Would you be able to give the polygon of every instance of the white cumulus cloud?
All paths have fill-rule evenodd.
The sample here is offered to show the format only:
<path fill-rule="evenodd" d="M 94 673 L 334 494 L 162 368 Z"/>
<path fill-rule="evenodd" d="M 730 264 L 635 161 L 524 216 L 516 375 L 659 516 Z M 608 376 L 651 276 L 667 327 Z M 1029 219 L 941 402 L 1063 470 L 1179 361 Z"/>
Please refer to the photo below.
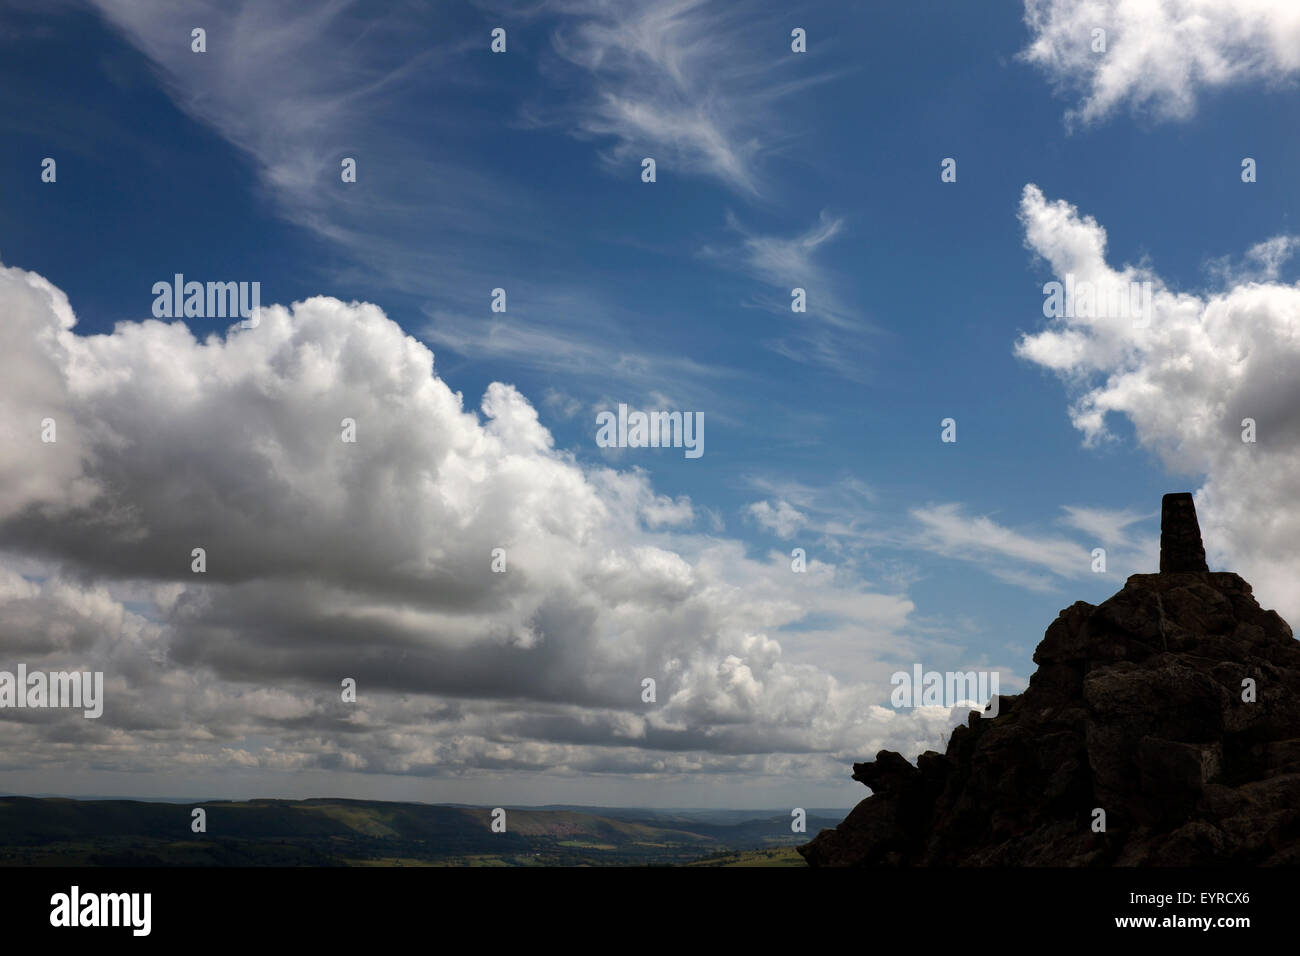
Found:
<path fill-rule="evenodd" d="M 6 316 L 0 360 L 0 417 L 8 444 L 0 496 L 0 638 L 29 665 L 104 670 L 107 701 L 98 721 L 47 711 L 6 710 L 6 768 L 94 766 L 120 771 L 232 768 L 432 775 L 469 772 L 725 774 L 741 770 L 839 781 L 847 761 L 930 733 L 914 714 L 875 716 L 896 656 L 909 654 L 911 601 L 817 562 L 797 576 L 784 555 L 750 558 L 740 542 L 694 533 L 691 501 L 657 494 L 642 471 L 583 466 L 555 444 L 530 401 L 509 384 L 493 383 L 475 412 L 435 373 L 433 353 L 372 305 L 319 297 L 263 309 L 258 326 L 197 340 L 183 322 L 122 322 L 110 334 L 80 335 L 67 297 L 33 272 L 0 266 L 0 308 Z M 812 632 L 781 632 L 815 610 L 825 625 Z M 357 680 L 357 704 L 339 700 L 343 677 Z M 654 706 L 640 700 L 645 676 L 658 682 Z M 206 574 L 192 571 L 192 550 L 206 549 Z M 57 441 L 40 441 L 45 418 L 56 421 Z M 491 571 L 494 548 L 505 549 L 506 572 Z M 356 443 L 342 441 L 344 418 L 356 421 Z"/>
<path fill-rule="evenodd" d="M 1138 442 L 1157 453 L 1171 472 L 1201 482 L 1195 496 L 1207 551 L 1220 568 L 1237 571 L 1254 584 L 1262 604 L 1275 607 L 1290 620 L 1300 619 L 1300 595 L 1293 585 L 1300 568 L 1300 329 L 1300 287 L 1269 278 L 1238 281 L 1219 291 L 1175 292 L 1147 267 L 1128 265 L 1119 268 L 1106 260 L 1106 229 L 1063 200 L 1048 200 L 1036 186 L 1026 185 L 1019 210 L 1028 246 L 1045 260 L 1059 281 L 1069 274 L 1095 282 L 1100 287 L 1150 281 L 1153 303 L 1148 327 L 1121 317 L 1090 318 L 1065 315 L 1051 320 L 1041 331 L 1023 336 L 1015 347 L 1019 356 L 1059 373 L 1071 397 L 1070 417 L 1091 444 L 1112 439 L 1111 422 L 1118 415 L 1131 421 Z M 1256 442 L 1243 441 L 1244 419 L 1255 421 Z M 1168 490 L 1183 490 L 1175 481 Z"/>
<path fill-rule="evenodd" d="M 1162 119 L 1184 119 L 1194 114 L 1200 91 L 1249 82 L 1272 84 L 1292 81 L 1300 71 L 1300 5 L 1291 0 L 1025 0 L 1025 20 L 1033 37 L 1021 57 L 1042 69 L 1060 90 L 1081 93 L 1081 101 L 1067 115 L 1067 120 L 1086 124 L 1106 118 L 1123 105 L 1150 112 Z M 1095 30 L 1104 30 L 1105 51 L 1096 49 Z"/>

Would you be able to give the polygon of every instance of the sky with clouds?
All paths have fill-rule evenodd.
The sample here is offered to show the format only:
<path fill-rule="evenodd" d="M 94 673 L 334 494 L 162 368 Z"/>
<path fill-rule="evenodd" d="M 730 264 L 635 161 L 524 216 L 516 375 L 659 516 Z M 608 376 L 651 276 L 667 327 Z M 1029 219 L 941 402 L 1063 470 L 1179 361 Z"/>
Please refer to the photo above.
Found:
<path fill-rule="evenodd" d="M 105 714 L 5 708 L 0 791 L 161 796 L 341 796 L 482 803 L 847 808 L 863 794 L 849 766 L 888 746 L 909 756 L 937 747 L 969 708 L 889 706 L 895 670 L 995 670 L 1005 693 L 1023 688 L 1043 629 L 1075 599 L 1098 602 L 1156 564 L 1160 494 L 1194 490 L 1211 566 L 1243 573 L 1264 605 L 1300 619 L 1300 224 L 1300 6 L 1285 0 L 1023 0 L 1023 4 L 783 4 L 686 0 L 542 0 L 513 4 L 13 0 L 0 9 L 0 174 L 0 669 L 103 670 Z M 598 446 L 596 415 L 618 407 L 702 413 L 705 451 Z M 154 283 L 257 280 L 264 310 L 251 329 L 223 317 L 153 318 Z M 1069 278 L 1100 290 L 1149 289 L 1149 320 L 1044 312 L 1044 284 Z"/>

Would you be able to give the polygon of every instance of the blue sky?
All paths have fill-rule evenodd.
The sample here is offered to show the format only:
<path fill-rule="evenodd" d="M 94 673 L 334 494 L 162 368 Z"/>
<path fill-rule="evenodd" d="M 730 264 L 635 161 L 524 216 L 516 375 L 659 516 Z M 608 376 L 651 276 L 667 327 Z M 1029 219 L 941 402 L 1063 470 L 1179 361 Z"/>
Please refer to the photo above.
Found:
<path fill-rule="evenodd" d="M 1110 2 L 1108 67 L 1061 55 L 1055 65 L 1023 55 L 1035 40 L 1069 50 L 1088 41 L 1075 3 L 931 4 L 574 3 L 512 6 L 395 3 L 378 17 L 365 5 L 62 4 L 5 11 L 0 262 L 41 276 L 67 295 L 83 337 L 150 319 L 153 284 L 178 272 L 199 280 L 260 280 L 263 303 L 287 305 L 317 296 L 371 303 L 434 354 L 434 373 L 473 410 L 493 382 L 514 386 L 576 470 L 638 476 L 663 508 L 689 509 L 690 518 L 640 522 L 657 547 L 703 565 L 707 542 L 728 541 L 747 560 L 778 569 L 796 546 L 824 566 L 836 598 L 811 590 L 762 630 L 790 663 L 817 668 L 884 705 L 894 667 L 996 668 L 1012 692 L 1032 674 L 1031 650 L 1058 611 L 1075 600 L 1102 601 L 1131 573 L 1155 570 L 1159 495 L 1170 490 L 1216 491 L 1200 500 L 1212 559 L 1283 569 L 1294 554 L 1261 551 L 1259 535 L 1215 539 L 1208 530 L 1283 503 L 1285 444 L 1262 472 L 1228 476 L 1218 452 L 1160 414 L 1226 413 L 1217 393 L 1159 388 L 1168 353 L 1136 345 L 1115 359 L 1100 340 L 1086 358 L 1035 361 L 1017 344 L 1055 329 L 1043 316 L 1043 289 L 1059 263 L 1088 258 L 1072 234 L 1106 235 L 1105 265 L 1158 281 L 1158 313 L 1212 326 L 1199 306 L 1255 283 L 1275 291 L 1264 311 L 1294 324 L 1295 271 L 1285 257 L 1300 209 L 1293 171 L 1300 148 L 1294 63 L 1260 37 L 1296 28 L 1281 4 L 1217 29 L 1257 52 L 1214 49 L 1214 30 L 1181 39 L 1195 49 L 1134 48 L 1177 21 L 1141 23 L 1130 3 Z M 707 804 L 712 773 L 756 777 L 757 802 L 846 806 L 860 795 L 842 758 L 865 759 L 875 743 L 937 746 L 938 722 L 809 746 L 824 759 L 814 786 L 797 783 L 807 765 L 664 767 L 570 768 L 550 782 L 541 762 L 491 779 L 521 803 L 552 794 L 587 803 L 633 803 L 632 772 L 662 777 L 644 803 Z M 706 453 L 691 461 L 677 449 L 599 449 L 594 415 L 618 405 L 703 412 Z M 271 760 L 241 759 L 256 795 L 348 787 L 366 795 L 422 796 L 381 760 L 359 768 L 381 783 L 284 783 Z M 126 757 L 99 782 L 62 770 L 2 774 L 14 789 L 129 788 L 112 774 L 148 769 Z M 180 625 L 135 592 L 167 576 L 100 568 L 93 577 L 162 629 Z M 1110 410 L 1103 435 L 1074 424 L 1071 403 L 1100 389 Z M 12 536 L 11 552 L 84 573 L 88 560 Z M 176 783 L 179 794 L 218 785 L 216 757 Z M 1243 62 L 1167 78 L 1167 60 L 1207 64 L 1216 53 Z M 229 745 L 252 755 L 286 742 L 265 728 Z M 223 318 L 186 320 L 196 340 L 227 334 Z M 1286 611 L 1285 587 L 1256 580 L 1262 602 Z M 245 687 L 256 682 L 193 655 L 187 661 Z M 1254 490 L 1240 509 L 1224 501 L 1229 477 Z M 491 799 L 463 775 L 446 799 Z M 1249 251 L 1280 236 L 1276 266 Z M 807 288 L 808 314 L 790 312 L 792 287 Z M 190 27 L 206 27 L 207 53 L 190 51 Z M 57 183 L 38 181 L 44 156 L 57 158 Z M 940 420 L 956 418 L 958 442 L 940 442 Z M 505 54 L 487 49 L 495 26 L 508 30 Z M 357 183 L 339 181 L 342 158 L 356 158 Z M 506 313 L 489 311 L 492 288 L 507 289 Z M 1258 181 L 1241 182 L 1242 157 L 1258 161 Z M 792 28 L 807 30 L 807 53 L 790 51 Z M 656 158 L 657 182 L 640 181 L 643 156 Z M 940 182 L 943 158 L 957 159 L 957 182 Z M 1096 546 L 1108 548 L 1107 573 L 1090 570 Z M 1279 389 L 1295 369 L 1275 353 Z M 747 791 L 740 782 L 717 798 L 734 805 Z M 1025 200 L 1033 183 L 1046 206 Z"/>

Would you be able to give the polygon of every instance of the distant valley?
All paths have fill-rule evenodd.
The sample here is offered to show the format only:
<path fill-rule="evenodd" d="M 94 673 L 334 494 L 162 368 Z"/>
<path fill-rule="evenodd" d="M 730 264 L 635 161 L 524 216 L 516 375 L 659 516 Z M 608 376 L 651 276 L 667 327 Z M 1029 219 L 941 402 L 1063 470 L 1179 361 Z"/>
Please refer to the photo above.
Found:
<path fill-rule="evenodd" d="M 804 866 L 794 847 L 843 819 L 844 810 L 807 810 L 807 833 L 792 833 L 790 811 L 672 810 L 564 806 L 506 809 L 506 832 L 492 832 L 492 808 L 340 799 L 167 802 L 0 796 L 0 866 L 672 866 Z M 206 833 L 193 833 L 191 811 L 199 806 L 206 812 Z"/>

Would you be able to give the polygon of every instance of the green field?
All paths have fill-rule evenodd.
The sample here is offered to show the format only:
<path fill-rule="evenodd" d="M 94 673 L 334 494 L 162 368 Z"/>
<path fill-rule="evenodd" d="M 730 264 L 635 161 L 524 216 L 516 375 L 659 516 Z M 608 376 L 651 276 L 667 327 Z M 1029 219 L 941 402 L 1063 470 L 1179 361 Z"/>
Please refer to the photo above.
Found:
<path fill-rule="evenodd" d="M 690 863 L 689 866 L 737 867 L 797 867 L 806 868 L 807 864 L 793 846 L 776 849 L 762 849 L 749 851 L 725 852 Z"/>

